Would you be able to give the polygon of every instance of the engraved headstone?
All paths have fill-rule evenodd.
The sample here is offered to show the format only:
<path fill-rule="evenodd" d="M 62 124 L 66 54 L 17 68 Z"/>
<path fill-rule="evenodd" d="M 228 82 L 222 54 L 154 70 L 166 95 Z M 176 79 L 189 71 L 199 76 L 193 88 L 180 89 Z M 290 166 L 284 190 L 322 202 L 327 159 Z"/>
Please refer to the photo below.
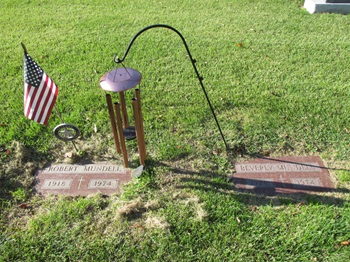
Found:
<path fill-rule="evenodd" d="M 49 166 L 36 172 L 36 184 L 35 188 L 37 192 L 44 195 L 49 194 L 59 194 L 76 196 L 81 195 L 85 196 L 91 194 L 100 192 L 107 195 L 115 193 L 120 193 L 122 185 L 130 181 L 131 179 L 131 170 L 120 166 L 106 163 L 101 163 L 97 164 L 77 165 L 60 164 Z"/>
<path fill-rule="evenodd" d="M 326 3 L 350 3 L 350 0 L 326 0 Z"/>
<path fill-rule="evenodd" d="M 270 195 L 290 193 L 302 193 L 319 192 L 332 191 L 334 187 L 327 169 L 320 158 L 316 156 L 309 156 L 305 157 L 290 157 L 268 158 L 259 158 L 235 164 L 236 173 L 230 179 L 235 185 L 238 190 Z"/>
<path fill-rule="evenodd" d="M 332 13 L 349 14 L 350 12 L 350 0 L 305 0 L 304 4 L 304 8 L 311 14 L 316 13 Z"/>

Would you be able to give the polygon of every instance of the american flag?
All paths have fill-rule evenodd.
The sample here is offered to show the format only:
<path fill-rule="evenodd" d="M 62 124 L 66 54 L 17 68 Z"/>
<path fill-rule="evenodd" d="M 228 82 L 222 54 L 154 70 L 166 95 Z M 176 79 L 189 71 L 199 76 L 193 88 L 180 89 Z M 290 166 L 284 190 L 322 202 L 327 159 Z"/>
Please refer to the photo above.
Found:
<path fill-rule="evenodd" d="M 48 121 L 57 98 L 58 94 L 58 89 L 54 82 L 50 78 L 36 63 L 25 51 L 24 60 L 24 115 L 28 118 L 39 123 L 46 125 Z"/>

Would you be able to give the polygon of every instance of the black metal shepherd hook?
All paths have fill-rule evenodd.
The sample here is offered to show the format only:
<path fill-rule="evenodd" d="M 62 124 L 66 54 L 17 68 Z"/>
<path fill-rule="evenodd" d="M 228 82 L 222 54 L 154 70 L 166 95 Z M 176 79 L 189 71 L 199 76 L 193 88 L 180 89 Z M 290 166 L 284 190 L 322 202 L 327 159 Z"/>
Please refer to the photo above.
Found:
<path fill-rule="evenodd" d="M 138 36 L 139 36 L 144 32 L 150 29 L 155 28 L 166 28 L 171 30 L 177 33 L 180 37 L 185 47 L 198 79 L 205 96 L 218 128 L 226 148 L 227 149 L 229 149 L 228 144 L 227 144 L 224 136 L 218 121 L 215 113 L 208 96 L 203 83 L 203 77 L 200 76 L 196 66 L 195 64 L 197 60 L 193 59 L 187 44 L 184 38 L 180 32 L 176 29 L 168 25 L 162 24 L 155 24 L 144 28 L 137 33 L 132 39 L 129 44 L 124 54 L 123 58 L 120 59 L 120 58 L 115 55 L 114 60 L 117 63 L 121 63 L 124 61 L 130 50 L 132 45 Z"/>

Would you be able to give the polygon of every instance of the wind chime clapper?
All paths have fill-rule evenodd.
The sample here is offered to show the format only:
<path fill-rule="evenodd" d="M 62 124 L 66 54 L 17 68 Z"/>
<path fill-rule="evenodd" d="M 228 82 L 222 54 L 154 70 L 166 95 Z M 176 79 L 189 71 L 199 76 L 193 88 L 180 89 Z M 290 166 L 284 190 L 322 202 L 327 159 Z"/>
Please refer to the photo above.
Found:
<path fill-rule="evenodd" d="M 115 102 L 113 107 L 112 98 L 110 94 L 106 94 L 107 105 L 114 139 L 117 153 L 123 155 L 124 166 L 128 168 L 128 159 L 125 141 L 137 138 L 140 163 L 141 165 L 145 164 L 146 153 L 144 141 L 143 127 L 143 123 L 139 123 L 142 119 L 139 90 L 135 94 L 135 100 L 137 100 L 137 106 L 134 112 L 135 126 L 129 126 L 129 123 L 126 104 L 125 101 L 124 92 L 138 85 L 141 80 L 141 74 L 137 71 L 133 69 L 123 67 L 125 68 L 117 68 L 107 73 L 101 78 L 100 83 L 101 88 L 107 91 L 115 92 L 119 93 L 119 98 L 120 102 Z"/>

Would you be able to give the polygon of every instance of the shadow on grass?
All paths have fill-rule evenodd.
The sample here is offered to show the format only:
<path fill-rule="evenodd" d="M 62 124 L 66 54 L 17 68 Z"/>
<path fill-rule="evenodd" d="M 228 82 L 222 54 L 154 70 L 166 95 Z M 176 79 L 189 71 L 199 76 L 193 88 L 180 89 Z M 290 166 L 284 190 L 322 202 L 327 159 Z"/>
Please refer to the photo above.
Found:
<path fill-rule="evenodd" d="M 1 162 L 2 169 L 0 175 L 0 202 L 5 203 L 10 203 L 10 201 L 23 202 L 33 194 L 32 188 L 33 188 L 35 180 L 35 171 L 39 166 L 42 161 L 47 155 L 36 150 L 32 148 L 27 147 L 18 143 L 16 143 L 11 149 L 11 155 L 9 155 L 7 159 L 2 159 Z"/>

